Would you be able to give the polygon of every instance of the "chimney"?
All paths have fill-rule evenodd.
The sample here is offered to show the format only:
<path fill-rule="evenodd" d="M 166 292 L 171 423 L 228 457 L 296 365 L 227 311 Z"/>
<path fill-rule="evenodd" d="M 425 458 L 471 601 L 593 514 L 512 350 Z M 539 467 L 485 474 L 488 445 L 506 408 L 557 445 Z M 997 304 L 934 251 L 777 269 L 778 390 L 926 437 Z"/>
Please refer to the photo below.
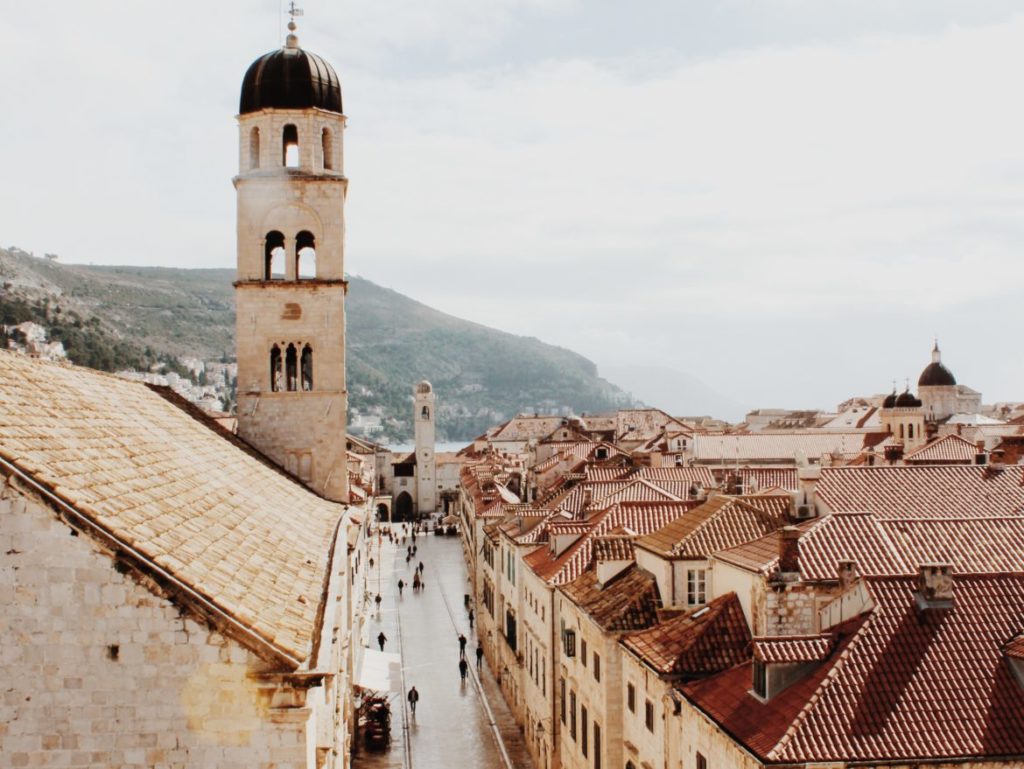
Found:
<path fill-rule="evenodd" d="M 840 560 L 837 564 L 837 571 L 839 582 L 840 590 L 844 591 L 861 579 L 856 561 L 852 560 Z"/>
<path fill-rule="evenodd" d="M 975 465 L 986 465 L 988 460 L 987 453 L 985 447 L 985 442 L 982 440 L 978 440 L 976 444 Z"/>
<path fill-rule="evenodd" d="M 949 609 L 953 607 L 954 601 L 952 565 L 947 563 L 926 563 L 920 565 L 918 571 L 916 601 L 918 609 L 922 612 L 939 609 Z"/>
<path fill-rule="evenodd" d="M 591 506 L 593 495 L 591 487 L 588 486 L 584 488 L 583 493 L 582 506 L 584 510 L 585 510 Z"/>
<path fill-rule="evenodd" d="M 779 552 L 779 572 L 784 575 L 789 574 L 799 575 L 800 570 L 799 563 L 799 551 L 798 544 L 801 531 L 796 526 L 785 526 L 780 529 Z"/>

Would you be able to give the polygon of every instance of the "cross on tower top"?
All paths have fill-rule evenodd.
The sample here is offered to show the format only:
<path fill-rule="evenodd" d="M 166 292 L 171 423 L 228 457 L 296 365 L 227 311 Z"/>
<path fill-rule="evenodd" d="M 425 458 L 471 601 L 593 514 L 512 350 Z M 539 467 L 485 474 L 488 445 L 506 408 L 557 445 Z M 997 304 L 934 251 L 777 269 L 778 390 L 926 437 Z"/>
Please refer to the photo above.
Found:
<path fill-rule="evenodd" d="M 297 26 L 294 18 L 305 15 L 303 9 L 297 7 L 294 0 L 290 0 L 289 6 L 287 12 L 290 16 L 290 20 L 287 25 L 289 32 L 286 38 L 286 47 L 291 48 L 298 48 L 298 39 L 295 33 Z"/>

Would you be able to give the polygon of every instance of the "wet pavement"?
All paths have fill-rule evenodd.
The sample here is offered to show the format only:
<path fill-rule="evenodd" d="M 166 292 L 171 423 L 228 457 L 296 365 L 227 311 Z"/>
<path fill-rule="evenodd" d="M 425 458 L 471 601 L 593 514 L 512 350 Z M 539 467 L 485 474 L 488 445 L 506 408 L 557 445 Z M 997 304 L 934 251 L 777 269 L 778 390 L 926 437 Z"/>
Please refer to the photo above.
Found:
<path fill-rule="evenodd" d="M 403 655 L 403 692 L 392 695 L 392 743 L 388 750 L 378 753 L 361 750 L 352 763 L 356 769 L 433 769 L 471 767 L 532 769 L 521 731 L 515 723 L 486 664 L 477 672 L 475 662 L 476 634 L 470 630 L 463 597 L 470 589 L 459 538 L 428 535 L 417 536 L 417 554 L 406 564 L 406 547 L 413 543 L 407 538 L 404 544 L 374 546 L 371 554 L 377 562 L 368 584 L 371 594 L 379 589 L 382 599 L 380 614 L 369 623 L 368 638 L 374 641 L 382 630 L 388 639 L 383 650 Z M 460 681 L 458 634 L 467 635 L 468 679 Z M 410 712 L 404 694 L 415 685 L 421 696 L 415 716 Z M 424 589 L 414 593 L 411 584 L 417 564 L 424 563 Z M 396 584 L 400 578 L 407 584 L 400 597 Z"/>

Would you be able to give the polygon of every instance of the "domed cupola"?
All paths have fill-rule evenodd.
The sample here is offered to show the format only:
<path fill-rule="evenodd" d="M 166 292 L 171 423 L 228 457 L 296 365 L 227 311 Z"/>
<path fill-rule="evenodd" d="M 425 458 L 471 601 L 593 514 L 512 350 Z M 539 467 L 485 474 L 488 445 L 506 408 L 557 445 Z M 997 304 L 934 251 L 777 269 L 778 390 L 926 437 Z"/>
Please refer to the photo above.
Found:
<path fill-rule="evenodd" d="M 882 408 L 889 409 L 896 407 L 897 399 L 897 394 L 895 388 L 894 388 L 893 392 L 884 399 L 883 403 Z"/>
<path fill-rule="evenodd" d="M 932 361 L 923 371 L 919 378 L 918 383 L 918 387 L 951 386 L 956 386 L 956 380 L 954 376 L 941 362 L 941 354 L 936 340 L 932 353 Z"/>
<path fill-rule="evenodd" d="M 293 21 L 288 26 L 293 33 L 288 35 L 286 45 L 282 48 L 263 55 L 251 64 L 243 78 L 239 111 L 241 115 L 272 108 L 283 109 L 299 109 L 318 108 L 339 114 L 343 114 L 340 82 L 334 69 L 322 57 L 299 48 L 297 37 L 294 33 L 295 25 Z"/>
<path fill-rule="evenodd" d="M 895 408 L 917 408 L 922 406 L 922 402 L 910 392 L 908 388 L 895 399 Z"/>

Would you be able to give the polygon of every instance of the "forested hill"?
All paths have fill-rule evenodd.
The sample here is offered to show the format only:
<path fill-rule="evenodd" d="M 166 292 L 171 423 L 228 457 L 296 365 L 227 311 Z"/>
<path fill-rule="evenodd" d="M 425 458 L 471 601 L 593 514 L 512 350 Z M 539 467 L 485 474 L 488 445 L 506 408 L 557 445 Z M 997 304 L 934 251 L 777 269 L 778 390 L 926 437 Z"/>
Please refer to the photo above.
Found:
<path fill-rule="evenodd" d="M 400 441 L 411 437 L 412 385 L 424 377 L 433 383 L 438 399 L 438 440 L 467 440 L 500 420 L 524 411 L 554 411 L 569 408 L 578 413 L 606 411 L 631 402 L 629 396 L 597 375 L 595 364 L 575 353 L 531 338 L 520 337 L 450 316 L 362 278 L 351 277 L 347 306 L 349 403 L 355 423 L 374 424 L 379 416 L 385 431 L 370 437 Z M 63 264 L 56 258 L 36 257 L 14 248 L 0 251 L 0 323 L 11 324 L 31 319 L 55 329 L 52 337 L 62 339 L 73 362 L 109 370 L 127 367 L 141 368 L 187 356 L 210 360 L 234 360 L 233 269 L 200 270 Z"/>

